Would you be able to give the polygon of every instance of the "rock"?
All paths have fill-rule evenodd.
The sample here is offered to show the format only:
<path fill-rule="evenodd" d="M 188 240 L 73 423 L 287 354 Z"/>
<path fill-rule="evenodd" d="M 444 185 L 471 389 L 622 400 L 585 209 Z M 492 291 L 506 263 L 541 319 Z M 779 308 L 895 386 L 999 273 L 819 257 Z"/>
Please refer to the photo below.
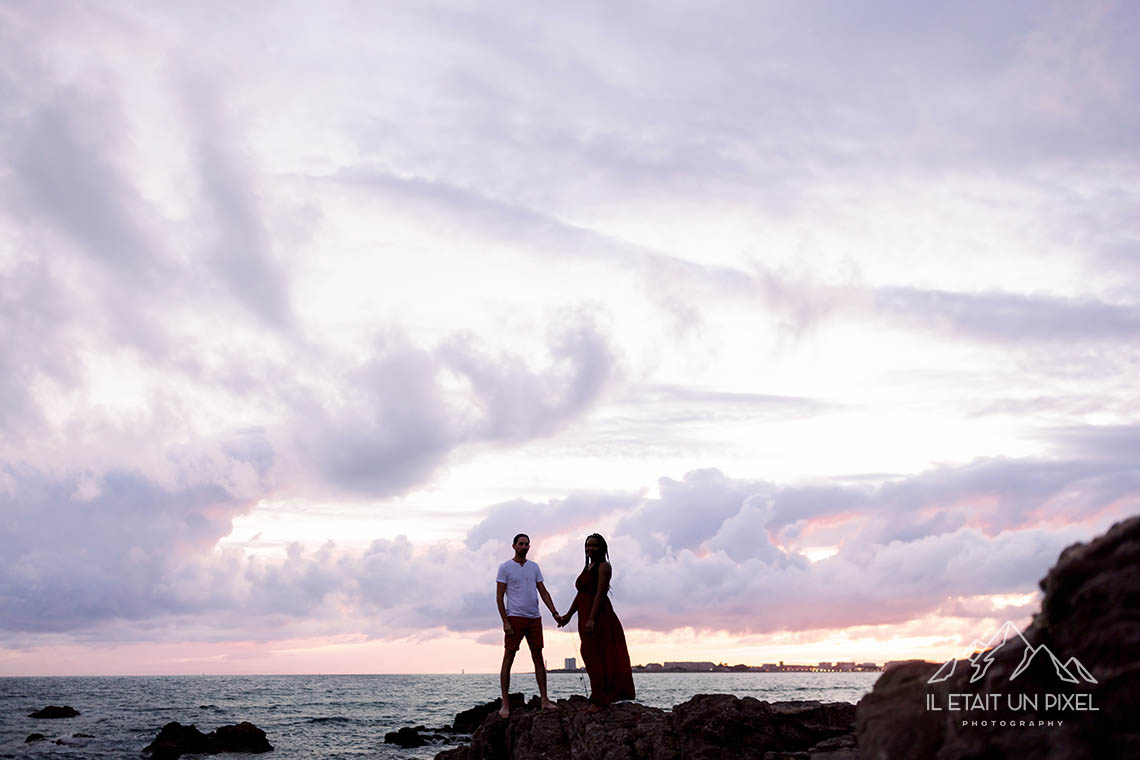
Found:
<path fill-rule="evenodd" d="M 52 705 L 29 714 L 28 717 L 39 719 L 55 719 L 75 717 L 81 714 L 71 706 L 56 706 Z"/>
<path fill-rule="evenodd" d="M 184 726 L 176 722 L 172 722 L 165 725 L 152 743 L 141 751 L 150 754 L 154 760 L 175 760 L 183 754 L 216 754 L 224 752 L 262 753 L 273 750 L 264 732 L 251 723 L 243 722 L 237 725 L 221 727 L 207 734 L 200 732 L 194 725 Z"/>
<path fill-rule="evenodd" d="M 394 744 L 403 748 L 411 748 L 420 747 L 426 745 L 427 741 L 420 733 L 423 727 L 403 727 L 394 732 L 388 732 L 385 736 L 384 742 L 390 744 Z"/>
<path fill-rule="evenodd" d="M 244 721 L 236 725 L 220 727 L 210 734 L 214 737 L 218 752 L 262 753 L 272 751 L 274 747 L 268 742 L 265 732 L 249 722 Z"/>
<path fill-rule="evenodd" d="M 212 748 L 208 736 L 199 731 L 193 724 L 185 726 L 177 722 L 170 722 L 163 727 L 154 741 L 141 751 L 145 754 L 150 754 L 154 760 L 176 760 L 183 754 L 208 754 Z"/>
<path fill-rule="evenodd" d="M 487 717 L 498 712 L 502 704 L 501 698 L 497 698 L 493 701 L 468 709 L 457 714 L 452 727 L 455 732 L 467 734 L 471 734 L 482 725 Z M 523 707 L 524 703 L 523 693 L 510 693 L 509 702 L 512 710 Z"/>
<path fill-rule="evenodd" d="M 978 681 L 970 682 L 975 670 L 967 659 L 955 662 L 950 677 L 932 684 L 927 682 L 936 672 L 949 673 L 949 665 L 911 663 L 887 670 L 857 706 L 857 740 L 862 755 L 877 760 L 948 760 L 989 757 L 1053 760 L 1112 757 L 1140 757 L 1140 724 L 1134 718 L 1135 705 L 1140 703 L 1140 516 L 1115 524 L 1104 536 L 1066 548 L 1040 584 L 1044 594 L 1041 610 L 1020 637 L 1015 630 L 994 639 L 994 648 L 978 662 L 992 661 Z M 949 694 L 1000 695 L 992 709 L 964 711 L 946 710 Z M 1070 701 L 1070 708 L 1049 708 L 1048 694 Z M 927 698 L 942 711 L 927 710 Z M 1010 677 L 1025 663 L 1027 667 L 1014 679 Z M 1071 709 L 1080 704 L 1094 709 Z"/>
<path fill-rule="evenodd" d="M 487 760 L 494 758 L 561 760 L 714 760 L 729 757 L 744 760 L 809 760 L 817 744 L 847 736 L 846 743 L 821 748 L 820 758 L 846 760 L 854 746 L 853 727 L 855 705 L 844 703 L 792 702 L 770 703 L 727 695 L 699 695 L 667 711 L 634 703 L 616 703 L 597 714 L 586 713 L 587 700 L 579 695 L 559 702 L 560 711 L 542 711 L 536 701 L 512 712 L 508 721 L 489 715 L 472 736 L 471 744 L 436 754 L 436 760 Z"/>
<path fill-rule="evenodd" d="M 851 733 L 855 719 L 855 706 L 848 703 L 823 703 L 812 701 L 767 703 L 750 697 L 740 698 L 727 695 L 699 695 L 673 708 L 674 726 L 687 758 L 712 758 L 722 752 L 741 759 L 756 758 L 760 760 L 769 751 L 804 751 L 824 740 Z"/>
<path fill-rule="evenodd" d="M 74 734 L 76 735 L 61 737 L 57 739 L 53 742 L 57 745 L 81 748 L 87 746 L 90 742 L 91 736 L 84 734 Z"/>
<path fill-rule="evenodd" d="M 45 735 L 38 733 L 32 733 L 25 739 L 25 743 L 31 743 L 45 740 Z"/>

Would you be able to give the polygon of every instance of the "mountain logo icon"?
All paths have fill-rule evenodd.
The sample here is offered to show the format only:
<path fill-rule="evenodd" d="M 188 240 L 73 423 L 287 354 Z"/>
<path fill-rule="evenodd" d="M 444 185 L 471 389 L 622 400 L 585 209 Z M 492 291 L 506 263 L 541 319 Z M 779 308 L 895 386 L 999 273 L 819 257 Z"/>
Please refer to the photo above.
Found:
<path fill-rule="evenodd" d="M 974 668 L 969 683 L 976 682 L 984 677 L 999 650 L 1010 652 L 1022 651 L 1020 663 L 1010 676 L 1011 681 L 1021 675 L 1038 656 L 1047 656 L 1060 680 L 1075 684 L 1083 682 L 1098 683 L 1089 671 L 1080 661 L 1073 657 L 1063 663 L 1046 645 L 1035 647 L 1028 642 L 1014 624 L 1007 620 L 985 643 L 975 639 L 972 645 L 975 652 L 966 660 Z M 938 683 L 947 680 L 954 674 L 958 661 L 951 659 L 942 665 L 928 680 L 928 684 Z"/>

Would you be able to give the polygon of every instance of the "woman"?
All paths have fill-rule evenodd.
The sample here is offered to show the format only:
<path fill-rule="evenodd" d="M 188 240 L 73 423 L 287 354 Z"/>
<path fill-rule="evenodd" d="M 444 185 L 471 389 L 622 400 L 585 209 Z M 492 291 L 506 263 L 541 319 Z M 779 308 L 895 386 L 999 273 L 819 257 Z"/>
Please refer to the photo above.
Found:
<path fill-rule="evenodd" d="M 578 593 L 566 614 L 558 619 L 559 627 L 566 625 L 577 611 L 579 615 L 579 629 L 582 656 L 590 681 L 591 688 L 590 705 L 586 712 L 596 713 L 615 700 L 635 698 L 635 692 L 629 656 L 622 627 L 608 597 L 612 569 L 608 559 L 608 548 L 605 540 L 600 534 L 592 534 L 585 540 L 585 565 L 575 584 Z"/>

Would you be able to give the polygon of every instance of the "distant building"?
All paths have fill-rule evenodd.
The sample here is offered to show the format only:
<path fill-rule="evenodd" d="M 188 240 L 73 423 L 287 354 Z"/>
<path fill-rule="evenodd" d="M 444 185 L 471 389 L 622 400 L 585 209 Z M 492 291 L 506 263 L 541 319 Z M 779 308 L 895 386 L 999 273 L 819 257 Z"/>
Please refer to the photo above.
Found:
<path fill-rule="evenodd" d="M 649 663 L 644 666 L 644 670 L 648 672 L 658 672 L 664 670 L 663 664 L 657 663 Z"/>
<path fill-rule="evenodd" d="M 577 670 L 576 658 L 571 657 L 569 658 L 565 658 L 564 663 L 564 670 Z"/>
<path fill-rule="evenodd" d="M 835 669 L 842 671 L 855 671 L 855 664 L 853 661 L 849 662 L 840 661 L 835 663 Z"/>
<path fill-rule="evenodd" d="M 859 665 L 858 668 L 865 671 L 871 671 L 878 670 L 878 666 L 872 662 L 867 662 Z"/>
<path fill-rule="evenodd" d="M 713 662 L 664 662 L 664 670 L 674 670 L 688 672 L 711 672 L 717 667 Z"/>
<path fill-rule="evenodd" d="M 819 670 L 829 670 L 833 667 L 831 662 L 820 662 L 818 666 Z"/>

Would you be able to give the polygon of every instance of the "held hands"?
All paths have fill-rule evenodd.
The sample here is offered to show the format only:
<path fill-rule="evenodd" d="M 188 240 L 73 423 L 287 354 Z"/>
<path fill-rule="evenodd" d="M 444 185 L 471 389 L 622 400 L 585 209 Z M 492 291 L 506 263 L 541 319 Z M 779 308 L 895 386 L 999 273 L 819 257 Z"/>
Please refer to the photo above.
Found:
<path fill-rule="evenodd" d="M 570 618 L 569 614 L 561 615 L 555 614 L 555 620 L 559 628 L 563 627 L 569 622 Z"/>

